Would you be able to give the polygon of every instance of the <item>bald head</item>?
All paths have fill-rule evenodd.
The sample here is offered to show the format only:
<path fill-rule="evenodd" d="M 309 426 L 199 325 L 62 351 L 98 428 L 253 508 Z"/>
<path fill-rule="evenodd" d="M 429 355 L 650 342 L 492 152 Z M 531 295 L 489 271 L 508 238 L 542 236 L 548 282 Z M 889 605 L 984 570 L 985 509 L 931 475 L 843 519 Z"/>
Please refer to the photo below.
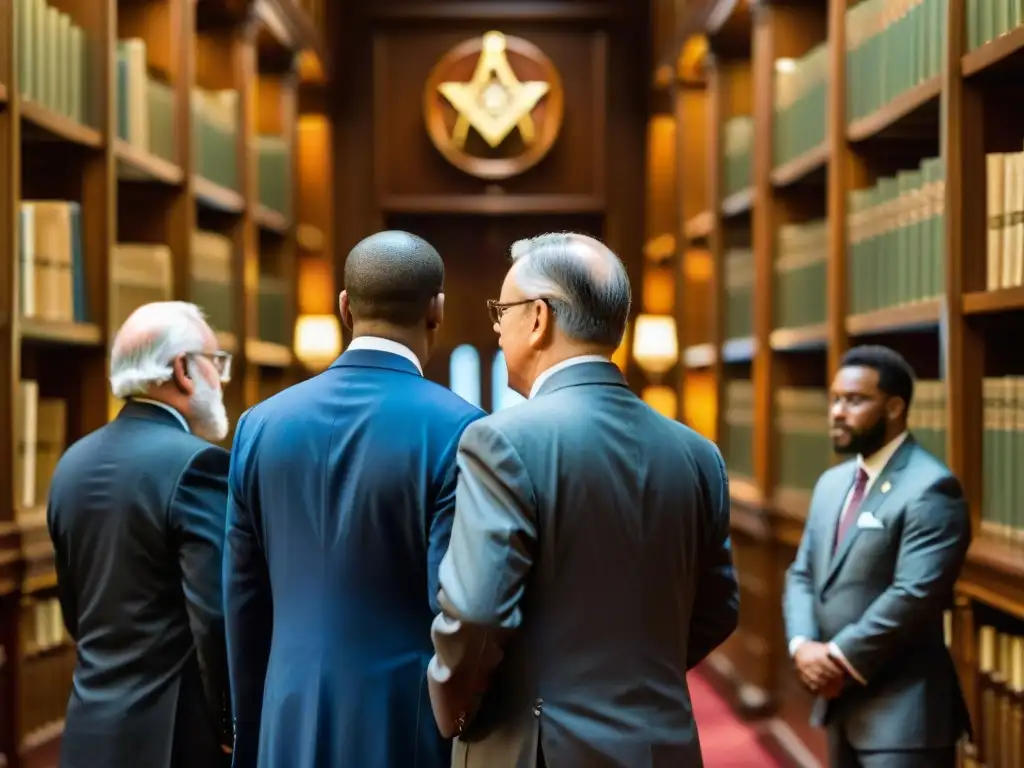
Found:
<path fill-rule="evenodd" d="M 443 291 L 444 269 L 442 259 L 434 247 L 418 236 L 402 231 L 384 231 L 365 238 L 352 249 L 345 262 L 344 279 L 350 309 L 355 320 L 384 322 L 399 327 L 407 328 L 418 325 L 427 317 L 431 300 Z"/>
<path fill-rule="evenodd" d="M 156 302 L 139 307 L 127 319 L 115 336 L 111 352 L 111 371 L 110 380 L 113 394 L 120 398 L 145 394 L 152 388 L 168 381 L 173 375 L 172 363 L 177 356 L 201 351 L 216 344 L 213 332 L 208 325 L 202 312 L 196 305 L 184 302 Z"/>
<path fill-rule="evenodd" d="M 552 308 L 557 325 L 567 336 L 576 341 L 615 349 L 621 341 L 630 309 L 631 291 L 628 276 L 620 259 L 604 244 L 592 237 L 573 233 L 551 233 L 516 242 L 512 247 L 513 277 L 526 297 L 546 299 Z"/>

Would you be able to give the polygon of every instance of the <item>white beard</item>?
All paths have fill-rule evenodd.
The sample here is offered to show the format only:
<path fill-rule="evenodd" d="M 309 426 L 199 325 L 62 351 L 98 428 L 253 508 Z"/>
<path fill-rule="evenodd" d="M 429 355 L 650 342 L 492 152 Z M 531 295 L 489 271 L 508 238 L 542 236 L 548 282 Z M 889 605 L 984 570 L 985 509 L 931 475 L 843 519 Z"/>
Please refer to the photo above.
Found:
<path fill-rule="evenodd" d="M 196 371 L 192 378 L 195 388 L 190 400 L 193 416 L 193 431 L 199 436 L 212 442 L 219 442 L 225 439 L 229 431 L 229 422 L 223 399 L 223 390 L 208 384 L 203 376 Z"/>

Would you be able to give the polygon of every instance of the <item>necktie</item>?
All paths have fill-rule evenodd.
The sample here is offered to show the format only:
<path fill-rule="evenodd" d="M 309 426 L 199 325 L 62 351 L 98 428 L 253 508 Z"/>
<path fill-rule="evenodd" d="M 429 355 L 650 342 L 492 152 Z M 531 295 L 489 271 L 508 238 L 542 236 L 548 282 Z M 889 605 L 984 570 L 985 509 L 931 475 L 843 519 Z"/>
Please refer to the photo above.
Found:
<path fill-rule="evenodd" d="M 857 512 L 864 498 L 869 476 L 863 467 L 859 467 L 848 503 L 842 514 L 837 531 L 834 551 L 838 549 L 852 523 L 856 518 Z"/>

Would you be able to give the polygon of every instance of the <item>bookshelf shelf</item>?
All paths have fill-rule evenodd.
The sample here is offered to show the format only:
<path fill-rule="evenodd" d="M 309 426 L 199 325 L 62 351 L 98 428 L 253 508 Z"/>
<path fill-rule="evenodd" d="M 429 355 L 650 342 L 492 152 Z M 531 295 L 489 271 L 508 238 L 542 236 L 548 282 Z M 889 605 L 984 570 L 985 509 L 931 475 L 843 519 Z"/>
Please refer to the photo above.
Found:
<path fill-rule="evenodd" d="M 964 78 L 1012 74 L 1019 75 L 1024 69 L 1024 27 L 1016 27 L 976 49 L 965 54 L 961 60 L 961 67 Z"/>
<path fill-rule="evenodd" d="M 693 369 L 704 368 L 708 367 L 714 364 L 717 358 L 715 345 L 710 343 L 689 346 L 683 350 L 683 363 L 685 367 Z"/>
<path fill-rule="evenodd" d="M 771 174 L 771 183 L 778 188 L 784 188 L 798 183 L 824 170 L 827 166 L 830 154 L 830 148 L 827 143 L 823 143 L 816 147 L 796 158 L 775 168 Z"/>
<path fill-rule="evenodd" d="M 694 216 L 685 222 L 683 232 L 685 239 L 691 242 L 698 242 L 706 239 L 709 235 L 714 224 L 714 215 L 709 211 L 705 211 Z"/>
<path fill-rule="evenodd" d="M 80 124 L 71 119 L 33 102 L 25 99 L 20 106 L 21 116 L 25 122 L 50 138 L 67 143 L 93 148 L 100 148 L 103 144 L 103 137 L 100 131 L 94 128 Z"/>
<path fill-rule="evenodd" d="M 992 314 L 1024 310 L 1024 287 L 1018 287 L 989 291 L 979 291 L 964 294 L 962 298 L 962 310 L 965 315 L 977 315 Z"/>
<path fill-rule="evenodd" d="M 898 95 L 884 107 L 865 117 L 850 123 L 847 130 L 848 139 L 852 142 L 861 142 L 890 135 L 895 136 L 903 136 L 909 133 L 920 133 L 916 128 L 923 124 L 935 135 L 934 127 L 938 125 L 939 99 L 942 89 L 942 81 L 940 77 L 934 77 Z"/>
<path fill-rule="evenodd" d="M 794 520 L 805 522 L 810 505 L 811 493 L 804 489 L 780 487 L 775 490 L 772 506 L 776 512 Z"/>
<path fill-rule="evenodd" d="M 729 339 L 722 345 L 721 358 L 723 362 L 732 363 L 749 362 L 754 358 L 757 347 L 757 343 L 755 337 Z"/>
<path fill-rule="evenodd" d="M 6 85 L 2 82 L 0 82 L 0 109 L 6 106 L 8 98 Z"/>
<path fill-rule="evenodd" d="M 938 328 L 941 312 L 941 301 L 934 300 L 902 307 L 881 310 L 874 312 L 850 316 L 846 320 L 846 330 L 850 336 L 864 336 L 899 333 Z"/>
<path fill-rule="evenodd" d="M 251 338 L 246 340 L 246 356 L 247 360 L 259 366 L 270 368 L 287 368 L 293 363 L 292 351 L 284 345 Z"/>
<path fill-rule="evenodd" d="M 238 352 L 238 346 L 237 337 L 233 333 L 222 331 L 218 331 L 216 334 L 218 345 L 221 350 L 234 354 Z"/>
<path fill-rule="evenodd" d="M 1020 548 L 1009 545 L 1004 541 L 981 535 L 973 541 L 963 575 L 957 589 L 961 594 L 965 594 L 1018 618 L 1024 618 L 1024 557 Z"/>
<path fill-rule="evenodd" d="M 722 214 L 726 217 L 737 217 L 749 213 L 753 205 L 754 195 L 754 189 L 750 187 L 734 193 L 725 198 L 721 204 L 721 208 Z"/>
<path fill-rule="evenodd" d="M 817 325 L 799 328 L 781 329 L 774 330 L 770 336 L 770 345 L 772 349 L 780 351 L 798 351 L 824 349 L 828 343 L 829 328 L 827 324 L 822 323 Z"/>
<path fill-rule="evenodd" d="M 20 324 L 22 340 L 31 342 L 68 345 L 70 346 L 101 347 L 104 341 L 103 331 L 98 325 L 90 323 L 75 323 L 43 321 L 32 319 L 21 319 Z"/>
<path fill-rule="evenodd" d="M 120 138 L 115 141 L 114 153 L 118 166 L 118 177 L 134 181 L 149 181 L 174 186 L 182 184 L 184 177 L 182 169 L 176 164 L 133 146 Z"/>
<path fill-rule="evenodd" d="M 290 224 L 287 218 L 282 214 L 267 207 L 261 204 L 256 206 L 254 216 L 258 226 L 264 231 L 279 234 L 285 234 L 289 229 Z"/>
<path fill-rule="evenodd" d="M 730 495 L 731 499 L 742 504 L 753 506 L 759 506 L 762 502 L 762 496 L 755 482 L 750 478 L 730 473 L 729 478 Z"/>
<path fill-rule="evenodd" d="M 198 204 L 209 209 L 220 212 L 239 215 L 243 213 L 245 208 L 245 199 L 240 193 L 215 183 L 199 175 L 193 177 L 194 194 Z"/>

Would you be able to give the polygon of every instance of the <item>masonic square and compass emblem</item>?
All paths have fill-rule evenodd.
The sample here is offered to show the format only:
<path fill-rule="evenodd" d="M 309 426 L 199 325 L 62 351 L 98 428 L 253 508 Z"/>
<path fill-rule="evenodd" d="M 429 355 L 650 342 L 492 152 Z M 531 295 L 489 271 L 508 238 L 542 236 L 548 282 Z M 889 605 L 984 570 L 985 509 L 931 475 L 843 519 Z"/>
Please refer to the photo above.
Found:
<path fill-rule="evenodd" d="M 424 114 L 428 133 L 435 146 L 448 161 L 468 174 L 484 179 L 497 180 L 517 175 L 536 165 L 550 150 L 558 136 L 563 116 L 563 95 L 560 77 L 553 64 L 533 43 L 491 30 L 481 37 L 465 41 L 449 51 L 435 67 L 427 81 L 424 97 Z"/>

